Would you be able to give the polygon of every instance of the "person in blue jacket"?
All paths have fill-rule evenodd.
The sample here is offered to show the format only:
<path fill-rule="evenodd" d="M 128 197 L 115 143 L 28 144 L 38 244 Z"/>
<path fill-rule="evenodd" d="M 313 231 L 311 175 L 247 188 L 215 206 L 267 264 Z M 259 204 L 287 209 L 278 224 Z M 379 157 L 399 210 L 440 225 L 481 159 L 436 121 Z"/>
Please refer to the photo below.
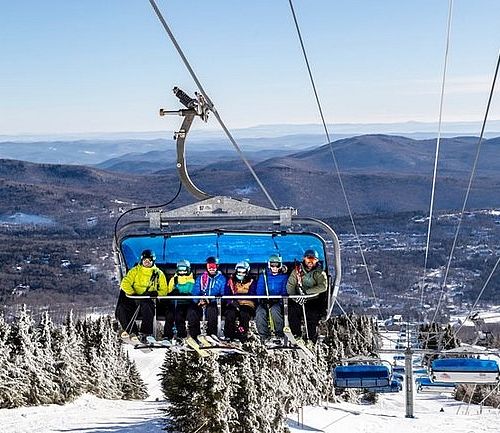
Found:
<path fill-rule="evenodd" d="M 261 299 L 256 311 L 256 325 L 260 336 L 262 340 L 270 339 L 272 329 L 277 338 L 284 338 L 283 329 L 284 325 L 283 314 L 283 302 L 279 299 Z M 287 269 L 283 264 L 280 256 L 273 255 L 269 257 L 268 264 L 266 271 L 259 276 L 256 291 L 257 295 L 287 295 L 287 283 L 288 277 L 286 273 Z"/>
<path fill-rule="evenodd" d="M 200 322 L 203 317 L 203 310 L 205 311 L 207 326 L 206 335 L 217 335 L 218 316 L 216 299 L 203 299 L 203 296 L 223 296 L 227 281 L 225 276 L 219 271 L 218 258 L 211 256 L 206 259 L 206 270 L 200 275 L 196 279 L 193 289 L 192 294 L 194 298 L 195 307 L 189 310 L 187 318 L 191 335 L 194 339 L 201 333 L 200 326 Z"/>

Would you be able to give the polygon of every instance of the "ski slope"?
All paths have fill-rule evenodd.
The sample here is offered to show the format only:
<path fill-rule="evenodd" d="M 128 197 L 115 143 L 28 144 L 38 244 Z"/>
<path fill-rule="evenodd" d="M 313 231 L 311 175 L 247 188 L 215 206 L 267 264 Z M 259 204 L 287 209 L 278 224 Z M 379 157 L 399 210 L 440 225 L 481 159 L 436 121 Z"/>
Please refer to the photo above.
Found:
<path fill-rule="evenodd" d="M 500 431 L 500 411 L 492 408 L 484 408 L 481 415 L 478 406 L 473 405 L 467 410 L 467 406 L 454 400 L 448 395 L 415 394 L 415 419 L 405 419 L 404 393 L 381 395 L 376 405 L 359 405 L 347 403 L 331 403 L 326 407 L 304 407 L 300 425 L 296 413 L 289 416 L 289 425 L 293 433 L 305 432 L 380 433 L 415 433 L 428 432 L 451 433 L 492 433 Z M 158 375 L 164 353 L 161 349 L 147 354 L 131 349 L 131 355 L 135 360 L 148 387 L 150 395 L 146 401 L 122 401 L 104 400 L 88 395 L 83 396 L 74 402 L 63 406 L 53 405 L 0 410 L 0 433 L 34 433 L 75 432 L 95 433 L 99 432 L 126 433 L 162 433 L 163 419 L 162 409 L 166 404 L 162 395 Z"/>

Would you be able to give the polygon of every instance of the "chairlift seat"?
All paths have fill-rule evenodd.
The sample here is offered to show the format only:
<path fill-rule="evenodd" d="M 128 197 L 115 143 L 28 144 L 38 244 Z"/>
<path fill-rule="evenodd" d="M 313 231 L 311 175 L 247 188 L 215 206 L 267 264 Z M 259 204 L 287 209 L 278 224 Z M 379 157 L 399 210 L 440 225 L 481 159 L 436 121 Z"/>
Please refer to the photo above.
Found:
<path fill-rule="evenodd" d="M 444 358 L 434 360 L 431 365 L 431 378 L 432 382 L 460 383 L 485 384 L 495 384 L 499 379 L 499 367 L 497 362 L 493 360 L 472 358 Z"/>
<path fill-rule="evenodd" d="M 435 393 L 452 392 L 455 390 L 456 384 L 451 382 L 434 382 L 428 377 L 421 377 L 416 380 L 417 386 L 417 392 L 422 393 Z"/>
<path fill-rule="evenodd" d="M 369 389 L 370 392 L 381 393 L 393 393 L 402 391 L 402 385 L 401 381 L 394 379 L 392 379 L 389 385 L 385 386 L 370 388 Z"/>
<path fill-rule="evenodd" d="M 347 365 L 343 366 L 337 366 L 334 370 L 334 378 L 335 386 L 339 388 L 376 388 L 389 386 L 391 381 L 391 373 L 389 367 L 382 365 Z"/>

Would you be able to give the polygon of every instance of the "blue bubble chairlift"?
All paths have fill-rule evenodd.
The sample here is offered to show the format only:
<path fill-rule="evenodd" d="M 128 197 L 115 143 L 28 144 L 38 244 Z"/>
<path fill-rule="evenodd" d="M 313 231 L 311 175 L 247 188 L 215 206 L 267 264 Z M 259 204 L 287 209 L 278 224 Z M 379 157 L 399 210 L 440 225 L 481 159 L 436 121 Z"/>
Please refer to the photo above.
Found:
<path fill-rule="evenodd" d="M 417 393 L 451 393 L 455 391 L 456 384 L 452 382 L 439 382 L 433 381 L 428 377 L 420 377 L 415 380 L 417 387 Z"/>
<path fill-rule="evenodd" d="M 277 210 L 265 208 L 227 197 L 217 196 L 170 211 L 160 212 L 148 212 L 140 218 L 127 215 L 121 226 L 117 228 L 114 244 L 114 252 L 116 272 L 120 280 L 136 264 L 143 249 L 149 249 L 155 253 L 157 266 L 164 271 L 168 280 L 175 271 L 175 263 L 182 259 L 190 260 L 195 278 L 205 270 L 205 261 L 208 256 L 218 257 L 220 270 L 228 276 L 234 271 L 235 264 L 243 259 L 251 264 L 250 274 L 255 278 L 266 269 L 269 255 L 278 255 L 287 266 L 289 274 L 296 263 L 301 261 L 304 250 L 313 249 L 318 252 L 320 264 L 328 276 L 328 293 L 306 296 L 319 298 L 324 306 L 324 317 L 330 317 L 340 284 L 341 271 L 340 262 L 340 248 L 337 235 L 325 222 L 312 218 L 298 218 L 294 209 L 281 209 Z M 168 300 L 181 299 L 181 297 L 167 296 Z"/>
<path fill-rule="evenodd" d="M 473 357 L 451 357 L 447 358 L 440 358 L 431 362 L 431 380 L 434 382 L 459 383 L 484 384 L 494 384 L 498 382 L 499 378 L 499 366 L 497 361 L 489 359 L 480 359 Z"/>
<path fill-rule="evenodd" d="M 366 360 L 361 360 L 353 362 L 349 360 L 347 365 L 339 365 L 334 368 L 333 374 L 335 387 L 340 388 L 357 388 L 373 390 L 390 387 L 393 381 L 392 374 L 392 369 L 389 363 L 385 363 L 381 360 L 375 360 L 370 359 Z"/>
<path fill-rule="evenodd" d="M 326 294 L 305 296 L 314 297 L 324 304 L 325 317 L 330 318 L 339 289 L 341 276 L 340 245 L 337 235 L 329 225 L 318 219 L 297 216 L 297 210 L 290 208 L 269 208 L 252 204 L 246 199 L 239 200 L 224 196 L 211 196 L 195 186 L 187 171 L 185 144 L 193 120 L 198 117 L 206 122 L 212 106 L 199 94 L 192 98 L 175 86 L 173 91 L 185 109 L 171 111 L 160 109 L 160 115 L 171 114 L 183 116 L 183 121 L 179 131 L 174 134 L 177 144 L 177 166 L 179 178 L 185 188 L 197 201 L 179 208 L 169 210 L 157 209 L 146 209 L 145 215 L 138 217 L 132 212 L 124 214 L 116 222 L 113 246 L 116 272 L 120 281 L 131 267 L 135 265 L 142 250 L 151 249 L 156 255 L 156 264 L 170 277 L 177 261 L 183 259 L 189 260 L 196 275 L 203 270 L 207 256 L 214 256 L 218 258 L 221 270 L 227 274 L 233 271 L 235 263 L 245 259 L 252 266 L 250 273 L 256 276 L 265 269 L 269 255 L 279 255 L 289 267 L 289 273 L 296 260 L 301 261 L 304 250 L 311 249 L 318 251 L 320 264 L 328 275 L 328 289 Z M 287 297 L 283 302 L 287 312 Z M 169 300 L 179 298 L 170 295 Z"/>

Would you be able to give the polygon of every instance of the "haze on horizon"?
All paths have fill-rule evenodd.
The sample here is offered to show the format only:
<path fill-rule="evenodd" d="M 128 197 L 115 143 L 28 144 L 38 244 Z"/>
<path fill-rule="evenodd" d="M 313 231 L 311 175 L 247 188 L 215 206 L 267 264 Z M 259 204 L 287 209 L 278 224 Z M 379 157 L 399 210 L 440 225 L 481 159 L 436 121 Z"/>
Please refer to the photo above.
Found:
<path fill-rule="evenodd" d="M 176 116 L 164 118 L 158 116 L 158 108 L 178 109 L 179 105 L 171 90 L 175 85 L 192 94 L 196 88 L 148 2 L 122 2 L 118 0 L 75 2 L 56 0 L 46 3 L 28 0 L 21 3 L 4 3 L 0 20 L 1 54 L 5 62 L 0 73 L 0 136 L 155 131 L 178 130 L 180 119 Z M 344 124 L 403 124 L 410 122 L 437 124 L 449 2 L 429 0 L 370 2 L 336 2 L 295 0 L 294 5 L 327 122 L 332 126 Z M 249 3 L 222 1 L 187 4 L 179 0 L 157 2 L 191 64 L 230 130 L 263 125 L 319 125 L 320 121 L 288 3 L 259 0 Z M 499 51 L 498 38 L 500 2 L 493 0 L 455 0 L 442 122 L 479 124 L 483 119 Z M 500 121 L 500 106 L 497 87 L 488 118 L 492 121 Z M 212 118 L 207 125 L 195 125 L 210 132 L 219 128 Z"/>

